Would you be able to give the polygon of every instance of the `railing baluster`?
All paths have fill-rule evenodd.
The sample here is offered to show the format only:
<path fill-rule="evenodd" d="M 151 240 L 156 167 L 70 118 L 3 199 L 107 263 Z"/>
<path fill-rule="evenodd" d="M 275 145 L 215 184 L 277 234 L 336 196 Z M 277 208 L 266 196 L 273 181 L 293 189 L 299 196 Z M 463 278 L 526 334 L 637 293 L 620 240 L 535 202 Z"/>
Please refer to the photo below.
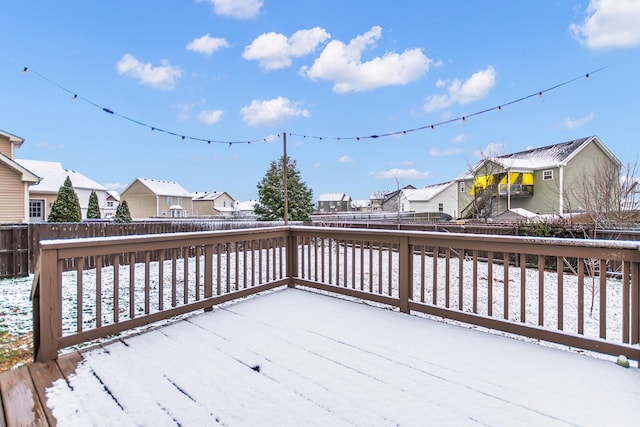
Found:
<path fill-rule="evenodd" d="M 445 307 L 450 309 L 450 297 L 451 299 L 450 291 L 451 273 L 450 275 L 451 252 L 451 248 L 446 246 L 445 251 Z"/>
<path fill-rule="evenodd" d="M 432 256 L 433 260 L 432 273 L 432 303 L 436 306 L 438 303 L 438 270 L 439 252 L 440 250 L 438 246 L 434 246 L 436 247 L 432 247 Z"/>
<path fill-rule="evenodd" d="M 128 257 L 129 263 L 129 315 L 130 319 L 135 318 L 135 276 L 136 278 L 135 271 L 135 264 L 136 256 L 134 252 L 130 252 Z"/>
<path fill-rule="evenodd" d="M 424 303 L 425 301 L 426 276 L 425 271 L 426 256 L 425 253 L 425 246 L 423 245 L 421 246 L 420 257 L 420 302 Z"/>
<path fill-rule="evenodd" d="M 630 269 L 631 303 L 631 344 L 634 345 L 640 343 L 640 262 L 632 262 Z"/>
<path fill-rule="evenodd" d="M 172 256 L 171 262 L 172 270 L 172 281 L 171 285 L 172 285 L 171 291 L 172 307 L 177 307 L 177 249 L 173 249 L 171 252 Z"/>
<path fill-rule="evenodd" d="M 151 254 L 148 250 L 145 254 L 145 265 L 144 267 L 145 274 L 144 300 L 145 314 L 150 314 L 150 270 Z"/>
<path fill-rule="evenodd" d="M 158 253 L 158 301 L 159 311 L 164 311 L 164 268 L 165 254 L 163 250 L 159 250 Z"/>
<path fill-rule="evenodd" d="M 600 326 L 599 329 L 599 335 L 601 339 L 606 339 L 607 331 L 607 321 L 606 317 L 607 311 L 607 305 L 606 284 L 607 275 L 606 260 L 600 258 L 599 263 L 599 295 L 598 295 L 600 304 L 599 317 Z"/>
<path fill-rule="evenodd" d="M 560 331 L 564 329 L 564 276 L 564 266 L 563 262 L 564 258 L 559 255 L 556 259 L 557 285 L 557 322 L 557 326 Z"/>
<path fill-rule="evenodd" d="M 509 317 L 509 308 L 510 304 L 509 285 L 509 278 L 510 258 L 509 253 L 505 252 L 503 254 L 503 318 L 508 321 Z"/>
<path fill-rule="evenodd" d="M 118 255 L 113 255 L 113 276 L 114 280 L 113 289 L 113 304 L 114 310 L 113 317 L 114 323 L 119 323 L 119 293 L 120 275 L 119 271 L 120 263 Z"/>
<path fill-rule="evenodd" d="M 526 289 L 526 254 L 520 254 L 520 262 L 519 260 L 520 266 L 520 321 L 525 324 L 526 321 L 526 296 L 527 298 Z"/>
<path fill-rule="evenodd" d="M 464 265 L 465 249 L 458 249 L 458 310 L 463 312 L 464 308 Z"/>
<path fill-rule="evenodd" d="M 629 325 L 630 321 L 630 308 L 631 304 L 630 293 L 630 262 L 624 261 L 622 264 L 622 274 L 621 278 L 622 282 L 622 343 L 630 343 L 630 329 Z"/>
<path fill-rule="evenodd" d="M 102 327 L 102 275 L 103 259 L 101 255 L 96 258 L 96 319 L 96 328 Z"/>
<path fill-rule="evenodd" d="M 544 275 L 545 267 L 545 257 L 542 255 L 538 255 L 538 325 L 543 327 L 544 323 L 544 313 L 545 291 Z"/>
<path fill-rule="evenodd" d="M 493 255 L 494 257 L 493 251 L 489 251 L 487 255 L 487 314 L 489 317 L 493 317 L 493 285 L 494 287 L 493 278 Z"/>
<path fill-rule="evenodd" d="M 478 313 L 478 251 L 474 249 L 472 253 L 473 261 L 472 268 L 473 272 L 472 277 L 473 275 L 472 296 L 472 307 L 473 313 Z"/>
<path fill-rule="evenodd" d="M 77 318 L 76 322 L 77 322 L 76 328 L 77 332 L 82 332 L 83 328 L 83 278 L 84 258 L 80 257 L 75 260 L 76 264 L 77 297 L 76 304 Z"/>
<path fill-rule="evenodd" d="M 577 258 L 578 270 L 577 284 L 578 290 L 577 295 L 578 301 L 577 305 L 578 309 L 578 324 L 577 333 L 583 336 L 584 332 L 584 265 L 585 261 L 584 258 Z"/>

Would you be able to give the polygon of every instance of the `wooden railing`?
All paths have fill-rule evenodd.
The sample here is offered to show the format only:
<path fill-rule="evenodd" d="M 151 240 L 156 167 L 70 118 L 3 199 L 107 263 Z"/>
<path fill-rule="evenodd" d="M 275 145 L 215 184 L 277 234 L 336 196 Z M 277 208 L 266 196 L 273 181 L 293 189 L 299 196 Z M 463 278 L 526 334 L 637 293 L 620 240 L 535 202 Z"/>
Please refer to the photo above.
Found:
<path fill-rule="evenodd" d="M 294 227 L 112 238 L 43 241 L 39 265 L 34 281 L 35 360 L 55 359 L 60 349 L 201 309 L 280 286 L 300 286 L 343 295 L 397 308 L 402 312 L 435 316 L 610 355 L 624 355 L 633 360 L 640 360 L 640 243 L 627 241 L 527 238 L 450 233 L 310 227 Z M 84 269 L 85 257 L 95 257 L 97 268 Z M 70 272 L 62 271 L 71 259 L 76 268 Z"/>

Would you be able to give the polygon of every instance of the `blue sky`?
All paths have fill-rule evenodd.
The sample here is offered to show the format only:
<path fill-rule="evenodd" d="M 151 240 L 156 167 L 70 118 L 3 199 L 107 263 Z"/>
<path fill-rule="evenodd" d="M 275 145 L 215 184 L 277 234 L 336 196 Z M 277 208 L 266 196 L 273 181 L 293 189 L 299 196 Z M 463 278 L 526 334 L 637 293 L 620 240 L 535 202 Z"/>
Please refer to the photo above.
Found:
<path fill-rule="evenodd" d="M 640 126 L 640 3 L 636 0 L 463 1 L 269 0 L 151 0 L 95 2 L 70 0 L 62 2 L 19 1 L 3 3 L 3 30 L 0 39 L 0 129 L 26 139 L 16 158 L 56 161 L 118 191 L 138 177 L 176 181 L 189 191 L 226 191 L 239 201 L 257 198 L 257 186 L 270 164 L 283 154 L 282 134 L 287 132 L 287 150 L 316 198 L 322 193 L 345 192 L 354 199 L 366 199 L 375 191 L 393 190 L 409 184 L 420 187 L 452 180 L 475 164 L 481 154 L 504 154 L 597 134 L 624 164 L 638 161 Z M 560 87 L 502 108 L 430 128 L 436 124 L 496 107 L 567 82 Z M 370 135 L 394 134 L 374 139 Z"/>

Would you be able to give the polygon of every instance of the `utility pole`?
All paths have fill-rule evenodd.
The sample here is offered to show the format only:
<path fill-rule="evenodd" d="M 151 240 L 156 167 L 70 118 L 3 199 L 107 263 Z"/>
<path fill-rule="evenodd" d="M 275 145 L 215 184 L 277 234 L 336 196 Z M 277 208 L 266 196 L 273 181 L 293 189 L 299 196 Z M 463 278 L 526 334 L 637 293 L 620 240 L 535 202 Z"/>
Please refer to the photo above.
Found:
<path fill-rule="evenodd" d="M 286 131 L 283 134 L 283 175 L 284 197 L 284 221 L 285 225 L 288 225 L 288 180 L 287 182 L 288 176 L 288 163 L 286 145 Z"/>

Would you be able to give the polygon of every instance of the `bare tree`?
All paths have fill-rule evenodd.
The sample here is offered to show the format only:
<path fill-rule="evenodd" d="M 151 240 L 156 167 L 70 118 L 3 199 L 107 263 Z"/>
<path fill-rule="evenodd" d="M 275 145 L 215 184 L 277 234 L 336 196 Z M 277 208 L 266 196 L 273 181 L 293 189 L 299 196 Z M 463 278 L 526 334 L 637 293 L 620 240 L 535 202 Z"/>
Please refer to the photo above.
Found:
<path fill-rule="evenodd" d="M 475 167 L 469 166 L 469 173 L 473 178 L 473 182 L 470 189 L 471 200 L 470 204 L 461 211 L 461 217 L 466 218 L 474 217 L 484 219 L 485 222 L 496 213 L 499 197 L 498 191 L 500 182 L 506 172 L 503 166 L 496 162 L 497 154 L 490 148 L 488 152 L 480 152 L 481 159 Z"/>

